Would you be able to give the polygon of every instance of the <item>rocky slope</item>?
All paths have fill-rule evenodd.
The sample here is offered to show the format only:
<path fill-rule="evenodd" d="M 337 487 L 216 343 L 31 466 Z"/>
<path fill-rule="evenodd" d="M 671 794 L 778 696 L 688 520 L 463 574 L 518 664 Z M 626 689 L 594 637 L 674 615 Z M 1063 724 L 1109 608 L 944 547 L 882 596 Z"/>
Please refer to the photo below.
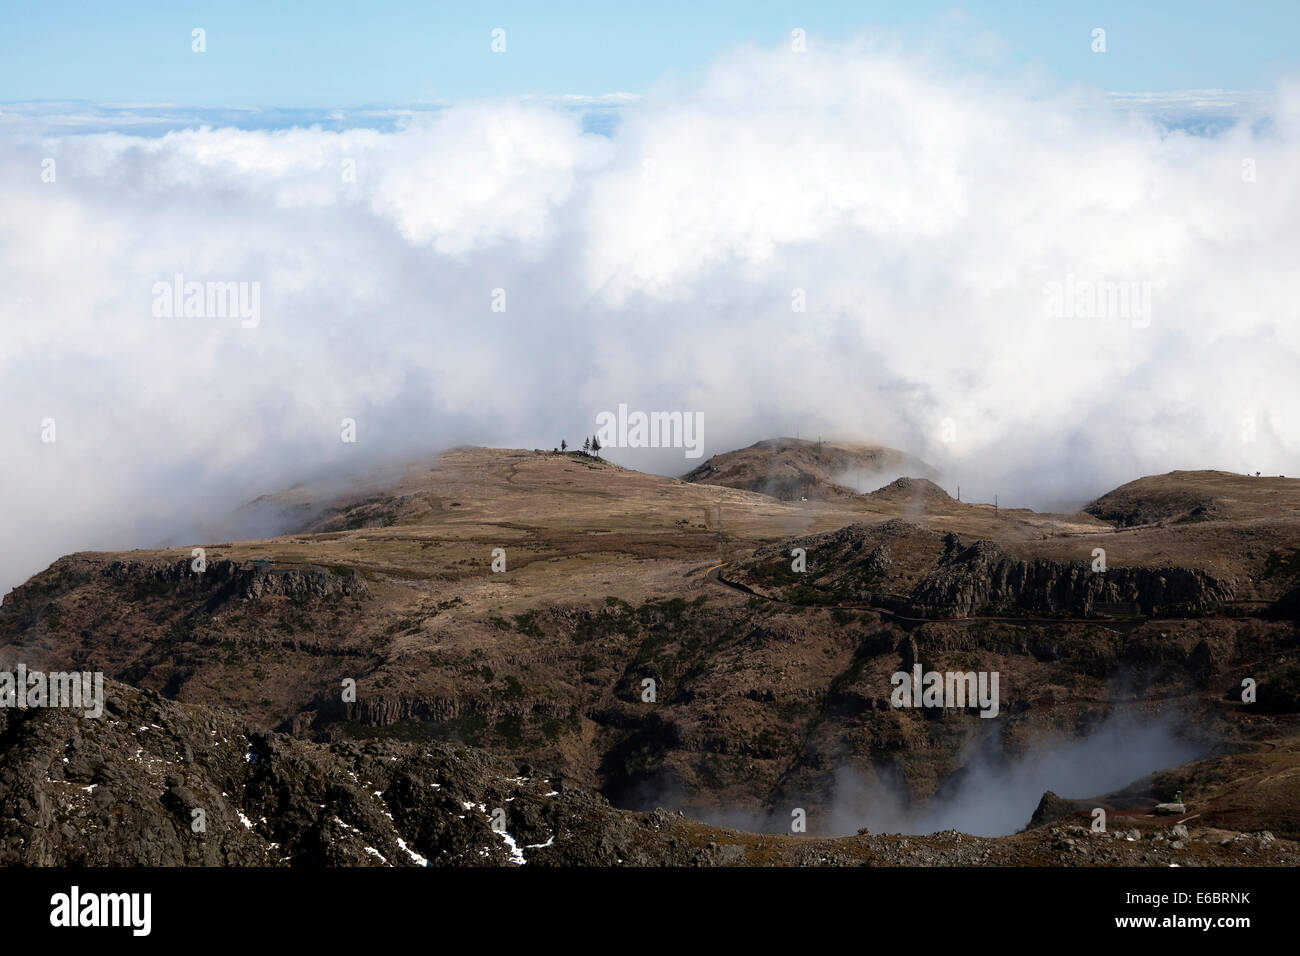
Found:
<path fill-rule="evenodd" d="M 1165 475 L 1144 477 L 1120 486 L 1088 504 L 1084 511 L 1099 518 L 1123 526 L 1137 526 L 1163 522 L 1195 522 L 1247 517 L 1265 513 L 1277 517 L 1300 515 L 1295 499 L 1300 480 L 1269 476 L 1251 477 L 1227 472 L 1207 471 L 1171 472 Z"/>
<path fill-rule="evenodd" d="M 1260 732 L 1237 727 L 1238 712 L 1216 702 L 1248 676 L 1260 682 L 1259 710 L 1284 716 L 1299 711 L 1284 662 L 1296 647 L 1294 627 L 1286 622 L 1217 618 L 1139 623 L 1122 634 L 1093 623 L 1019 624 L 1014 621 L 907 623 L 882 612 L 784 604 L 748 597 L 696 575 L 692 598 L 631 604 L 611 596 L 596 603 L 554 603 L 507 617 L 462 616 L 454 598 L 429 599 L 417 619 L 383 609 L 378 585 L 345 595 L 349 575 L 250 567 L 208 587 L 192 581 L 172 563 L 123 575 L 119 562 L 67 558 L 0 608 L 0 662 L 24 661 L 29 667 L 94 669 L 180 700 L 234 707 L 253 723 L 317 741 L 463 743 L 538 766 L 626 807 L 681 806 L 709 816 L 748 806 L 755 820 L 802 805 L 815 812 L 835 805 L 840 775 L 848 766 L 872 777 L 887 770 L 901 776 L 908 800 L 923 802 L 962 768 L 965 748 L 988 729 L 977 714 L 895 710 L 890 706 L 891 674 L 922 661 L 927 667 L 996 670 L 1002 675 L 1002 719 L 996 722 L 1001 747 L 1013 756 L 1046 731 L 1069 733 L 1102 720 L 1114 707 L 1112 685 L 1121 680 L 1160 708 L 1183 707 L 1208 734 L 1246 744 Z M 897 524 L 885 530 L 893 569 L 906 573 L 916 535 Z M 851 527 L 833 535 L 870 562 L 877 548 Z M 356 680 L 356 699 L 344 699 L 342 682 Z M 646 680 L 655 681 L 655 700 L 643 699 Z"/>
<path fill-rule="evenodd" d="M 612 809 L 604 799 L 468 748 L 394 743 L 317 745 L 261 730 L 226 712 L 179 704 L 115 683 L 108 685 L 106 713 L 98 721 L 65 710 L 0 710 L 0 865 L 478 866 L 497 865 L 1051 865 L 1065 862 L 1095 864 L 1294 865 L 1300 861 L 1300 846 L 1267 833 L 1251 836 L 1199 827 L 1166 833 L 1155 827 L 1094 835 L 1079 825 L 1036 829 L 1013 837 L 986 840 L 949 832 L 920 838 L 861 834 L 836 840 L 758 835 L 712 826 L 667 811 L 636 813 Z"/>
<path fill-rule="evenodd" d="M 967 543 L 956 533 L 944 535 L 895 519 L 880 525 L 858 524 L 757 549 L 751 561 L 739 562 L 726 578 L 761 593 L 805 603 L 851 603 L 880 606 L 910 615 L 928 617 L 1000 616 L 1020 614 L 1085 618 L 1098 614 L 1169 617 L 1203 613 L 1222 608 L 1244 594 L 1235 579 L 1223 580 L 1201 569 L 1180 567 L 1124 567 L 1093 571 L 1090 563 L 1019 557 L 986 538 Z M 791 557 L 797 548 L 806 553 L 806 570 L 795 570 Z"/>

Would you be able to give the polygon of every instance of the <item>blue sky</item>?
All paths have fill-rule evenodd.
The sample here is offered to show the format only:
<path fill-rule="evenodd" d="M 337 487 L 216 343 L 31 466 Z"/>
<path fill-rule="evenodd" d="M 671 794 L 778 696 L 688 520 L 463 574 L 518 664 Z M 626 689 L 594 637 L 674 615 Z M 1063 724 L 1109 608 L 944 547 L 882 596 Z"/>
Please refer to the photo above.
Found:
<path fill-rule="evenodd" d="M 448 101 L 481 95 L 642 93 L 660 78 L 689 75 L 731 46 L 787 43 L 793 26 L 807 29 L 810 45 L 882 29 L 909 48 L 939 47 L 954 58 L 975 58 L 992 70 L 1035 69 L 1066 83 L 1082 83 L 1109 91 L 1270 88 L 1276 77 L 1297 72 L 1300 2 L 1014 2 L 771 2 L 545 3 L 355 3 L 276 0 L 183 3 L 140 0 L 112 4 L 44 0 L 8 8 L 0 38 L 0 101 L 81 100 L 102 103 L 166 103 L 184 106 L 337 107 Z M 1098 56 L 1088 48 L 1093 27 L 1107 29 L 1107 53 Z M 196 26 L 207 30 L 207 53 L 191 53 L 189 32 Z M 507 54 L 490 53 L 490 30 L 506 29 Z"/>

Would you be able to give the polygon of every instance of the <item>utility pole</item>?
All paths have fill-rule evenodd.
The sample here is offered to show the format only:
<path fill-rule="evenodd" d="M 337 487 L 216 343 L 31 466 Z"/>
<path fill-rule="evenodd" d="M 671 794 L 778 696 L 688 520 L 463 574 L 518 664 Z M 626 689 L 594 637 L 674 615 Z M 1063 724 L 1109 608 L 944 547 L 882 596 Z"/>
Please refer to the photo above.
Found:
<path fill-rule="evenodd" d="M 960 502 L 961 500 L 960 486 L 958 483 L 957 490 L 957 501 Z"/>
<path fill-rule="evenodd" d="M 998 497 L 995 493 L 995 516 L 998 512 Z"/>

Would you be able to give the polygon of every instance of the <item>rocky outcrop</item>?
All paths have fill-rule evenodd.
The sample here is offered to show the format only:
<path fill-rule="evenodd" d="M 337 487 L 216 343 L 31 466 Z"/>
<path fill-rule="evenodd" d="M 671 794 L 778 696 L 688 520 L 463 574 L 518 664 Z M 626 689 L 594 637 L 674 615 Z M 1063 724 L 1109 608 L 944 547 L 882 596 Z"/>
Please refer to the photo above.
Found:
<path fill-rule="evenodd" d="M 948 535 L 944 555 L 931 573 L 911 592 L 912 608 L 920 614 L 949 614 L 1029 612 L 1042 615 L 1092 616 L 1099 604 L 1130 605 L 1134 614 L 1167 616 L 1204 612 L 1235 598 L 1235 587 L 1199 569 L 1128 567 L 1096 572 L 1085 562 L 1064 563 L 1042 559 L 1027 560 L 1010 557 L 995 543 L 981 539 L 966 547 L 957 535 Z"/>
<path fill-rule="evenodd" d="M 807 551 L 811 562 L 821 560 L 834 565 L 844 556 L 857 560 L 869 559 L 875 562 L 884 562 L 891 541 L 908 538 L 932 538 L 937 545 L 941 537 L 900 519 L 892 519 L 879 524 L 854 523 L 832 530 L 759 547 L 753 553 L 754 560 L 788 556 L 793 547 L 802 547 Z"/>
<path fill-rule="evenodd" d="M 1077 810 L 1076 802 L 1061 797 L 1049 790 L 1044 793 L 1037 807 L 1032 815 L 1029 825 L 1035 827 L 1054 822 L 1072 814 Z"/>
<path fill-rule="evenodd" d="M 229 713 L 175 702 L 110 681 L 105 713 L 99 721 L 58 708 L 0 712 L 0 865 L 121 866 L 153 865 L 356 866 L 666 863 L 708 862 L 690 842 L 659 832 L 666 819 L 614 810 L 601 796 L 567 787 L 468 747 L 390 742 L 323 746 L 260 730 Z"/>
<path fill-rule="evenodd" d="M 918 617 L 1016 616 L 1085 617 L 1195 615 L 1211 611 L 1238 597 L 1237 581 L 1220 579 L 1201 569 L 1178 567 L 1122 567 L 1096 573 L 1086 561 L 1065 562 L 1041 558 L 1028 559 L 1011 555 L 993 541 L 980 539 L 968 544 L 956 534 L 941 535 L 896 518 L 877 526 L 856 524 L 759 548 L 751 561 L 730 572 L 729 580 L 758 594 L 804 604 L 829 603 L 871 605 Z M 795 547 L 806 550 L 806 572 L 793 571 L 790 556 Z"/>
<path fill-rule="evenodd" d="M 104 567 L 102 574 L 124 585 L 133 586 L 139 591 L 158 593 L 180 592 L 206 595 L 208 611 L 231 600 L 256 601 L 268 596 L 279 595 L 298 600 L 336 596 L 364 596 L 368 594 L 367 584 L 351 568 L 342 571 L 315 565 L 278 566 L 267 561 L 236 561 L 222 560 L 209 563 L 203 571 L 195 571 L 189 559 L 169 564 L 157 565 L 126 561 L 115 561 Z"/>
<path fill-rule="evenodd" d="M 925 478 L 901 477 L 867 495 L 870 500 L 878 502 L 887 502 L 912 506 L 925 510 L 949 507 L 955 503 L 953 498 L 935 483 Z"/>

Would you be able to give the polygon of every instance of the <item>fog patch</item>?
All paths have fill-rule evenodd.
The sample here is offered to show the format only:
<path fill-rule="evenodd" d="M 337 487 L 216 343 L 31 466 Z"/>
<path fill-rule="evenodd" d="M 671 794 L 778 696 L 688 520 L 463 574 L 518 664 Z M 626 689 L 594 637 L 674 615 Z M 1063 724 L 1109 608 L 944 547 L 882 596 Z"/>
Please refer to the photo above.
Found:
<path fill-rule="evenodd" d="M 863 826 L 874 832 L 921 834 L 953 829 L 979 836 L 997 836 L 1015 833 L 1027 825 L 1045 790 L 1073 799 L 1084 799 L 1109 793 L 1151 773 L 1183 764 L 1205 753 L 1205 747 L 1179 734 L 1180 718 L 1168 713 L 1153 721 L 1141 721 L 1131 715 L 1113 715 L 1084 738 L 1055 735 L 1037 739 L 1023 754 L 1009 756 L 1003 751 L 1000 738 L 992 732 L 967 747 L 962 769 L 945 783 L 931 800 L 913 804 L 908 800 L 900 778 L 888 774 L 869 777 L 849 767 L 837 773 L 829 831 L 837 835 L 853 833 Z"/>
<path fill-rule="evenodd" d="M 783 799 L 783 806 L 769 809 L 711 808 L 689 801 L 675 808 L 712 824 L 757 832 L 790 834 L 791 812 L 799 806 L 808 809 L 808 834 L 823 836 L 850 836 L 865 827 L 873 833 L 927 834 L 950 830 L 988 837 L 1017 833 L 1028 824 L 1044 792 L 1050 790 L 1068 799 L 1086 799 L 1110 793 L 1154 772 L 1176 767 L 1202 756 L 1209 746 L 1185 733 L 1182 717 L 1171 712 L 1150 720 L 1131 714 L 1113 714 L 1082 738 L 1055 733 L 1037 738 L 1022 754 L 1007 755 L 995 730 L 970 741 L 963 753 L 961 769 L 946 780 L 929 800 L 911 801 L 902 772 L 893 764 L 879 764 L 865 768 L 845 766 L 834 775 L 830 799 L 812 796 Z"/>

